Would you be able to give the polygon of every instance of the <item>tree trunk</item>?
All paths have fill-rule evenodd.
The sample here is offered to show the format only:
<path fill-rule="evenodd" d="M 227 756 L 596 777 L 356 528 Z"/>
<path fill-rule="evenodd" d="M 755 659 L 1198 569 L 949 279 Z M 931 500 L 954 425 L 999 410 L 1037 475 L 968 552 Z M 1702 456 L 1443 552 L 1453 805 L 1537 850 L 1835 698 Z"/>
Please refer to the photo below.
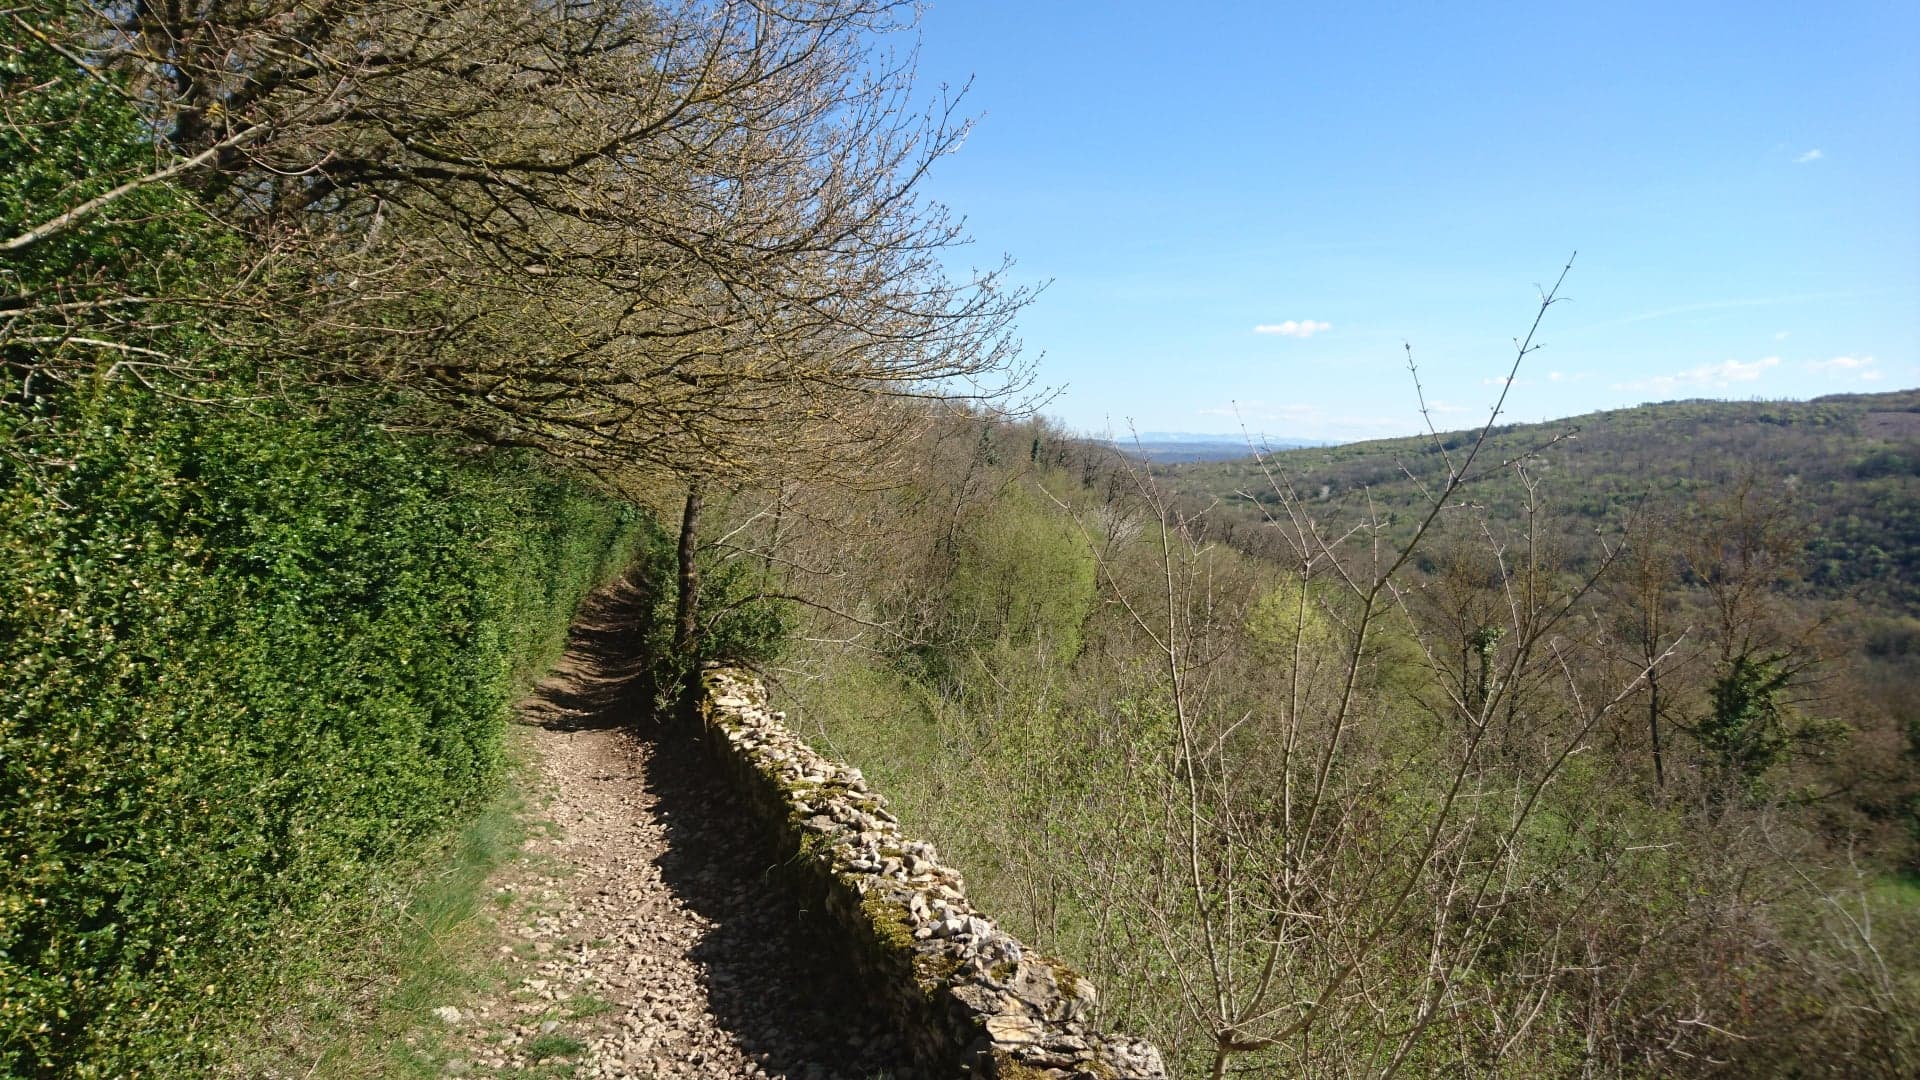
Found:
<path fill-rule="evenodd" d="M 1653 674 L 1651 662 L 1649 668 L 1649 720 L 1652 758 L 1657 788 L 1664 789 L 1664 769 L 1659 720 L 1659 712 L 1660 706 L 1657 675 Z"/>
<path fill-rule="evenodd" d="M 693 661 L 699 648 L 698 615 L 699 568 L 696 561 L 698 519 L 703 504 L 699 482 L 689 482 L 679 533 L 676 620 L 673 648 L 676 654 L 683 661 Z"/>

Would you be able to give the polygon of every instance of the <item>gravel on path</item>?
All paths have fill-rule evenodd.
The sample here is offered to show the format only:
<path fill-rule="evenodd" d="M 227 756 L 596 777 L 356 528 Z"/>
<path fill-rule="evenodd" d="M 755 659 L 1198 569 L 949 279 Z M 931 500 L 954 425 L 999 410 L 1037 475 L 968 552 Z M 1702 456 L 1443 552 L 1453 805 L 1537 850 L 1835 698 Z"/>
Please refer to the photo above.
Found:
<path fill-rule="evenodd" d="M 476 1001 L 434 1010 L 446 1030 L 447 1074 L 641 1078 L 783 1078 L 787 1080 L 907 1080 L 915 1075 L 895 1034 L 858 993 L 812 919 L 778 891 L 770 856 L 750 840 L 727 791 L 678 728 L 651 719 L 633 633 L 644 599 L 628 588 L 599 595 L 581 615 L 559 667 L 519 710 L 537 765 L 536 828 L 520 858 L 490 882 L 504 941 L 496 949 L 507 976 L 503 988 Z"/>

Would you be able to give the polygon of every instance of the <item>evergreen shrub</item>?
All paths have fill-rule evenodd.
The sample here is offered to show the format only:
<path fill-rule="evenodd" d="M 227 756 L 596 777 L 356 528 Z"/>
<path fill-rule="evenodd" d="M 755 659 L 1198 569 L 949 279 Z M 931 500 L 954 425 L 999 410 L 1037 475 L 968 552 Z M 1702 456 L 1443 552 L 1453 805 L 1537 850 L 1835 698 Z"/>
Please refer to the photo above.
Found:
<path fill-rule="evenodd" d="M 556 653 L 578 600 L 626 564 L 642 524 L 636 515 L 510 458 L 456 459 L 419 440 L 394 439 L 363 419 L 323 416 L 315 401 L 191 404 L 118 379 L 97 379 L 48 397 L 0 406 L 0 447 L 32 429 L 33 457 L 0 455 L 0 937 L 0 1075 L 194 1075 L 227 1013 L 298 943 L 300 922 L 481 800 L 499 771 L 506 705 Z"/>

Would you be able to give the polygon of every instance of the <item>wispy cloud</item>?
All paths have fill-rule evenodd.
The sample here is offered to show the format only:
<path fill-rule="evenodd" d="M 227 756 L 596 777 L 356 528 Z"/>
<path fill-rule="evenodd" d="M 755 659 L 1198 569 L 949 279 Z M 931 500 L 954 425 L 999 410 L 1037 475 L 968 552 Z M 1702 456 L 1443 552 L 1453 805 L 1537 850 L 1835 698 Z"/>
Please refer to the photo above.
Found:
<path fill-rule="evenodd" d="M 1809 371 L 1843 379 L 1865 382 L 1879 381 L 1884 373 L 1876 368 L 1877 360 L 1874 356 L 1838 356 L 1829 359 L 1809 361 L 1803 366 Z"/>
<path fill-rule="evenodd" d="M 1583 325 L 1565 333 L 1579 333 L 1607 327 L 1637 323 L 1682 315 L 1727 310 L 1797 304 L 1831 300 L 1850 299 L 1855 294 L 1837 291 L 1831 292 L 1709 301 L 1669 306 Z"/>
<path fill-rule="evenodd" d="M 1259 334 L 1298 338 L 1305 339 L 1332 328 L 1330 323 L 1312 320 L 1289 320 L 1274 324 L 1263 324 L 1255 326 L 1253 332 Z"/>
<path fill-rule="evenodd" d="M 1874 356 L 1859 357 L 1847 356 L 1839 356 L 1826 360 L 1809 361 L 1806 365 L 1808 369 L 1816 371 L 1855 371 L 1870 367 L 1878 363 Z"/>
<path fill-rule="evenodd" d="M 1791 336 L 1791 331 L 1787 330 L 1781 330 L 1773 333 L 1773 340 L 1777 342 L 1784 341 Z"/>
<path fill-rule="evenodd" d="M 1614 389 L 1670 391 L 1686 388 L 1724 389 L 1738 383 L 1757 381 L 1764 372 L 1781 364 L 1781 360 L 1777 355 L 1750 362 L 1729 360 L 1714 364 L 1703 365 L 1674 374 L 1654 376 L 1647 379 L 1612 384 Z"/>
<path fill-rule="evenodd" d="M 1824 156 L 1822 150 L 1816 148 L 1810 149 L 1794 158 L 1794 164 L 1805 164 L 1821 160 Z"/>
<path fill-rule="evenodd" d="M 1481 380 L 1481 385 L 1492 386 L 1504 386 L 1510 383 L 1514 386 L 1536 385 L 1542 381 L 1553 383 L 1580 381 L 1590 377 L 1590 373 L 1569 373 L 1555 370 L 1547 372 L 1539 379 L 1520 377 L 1486 377 Z"/>

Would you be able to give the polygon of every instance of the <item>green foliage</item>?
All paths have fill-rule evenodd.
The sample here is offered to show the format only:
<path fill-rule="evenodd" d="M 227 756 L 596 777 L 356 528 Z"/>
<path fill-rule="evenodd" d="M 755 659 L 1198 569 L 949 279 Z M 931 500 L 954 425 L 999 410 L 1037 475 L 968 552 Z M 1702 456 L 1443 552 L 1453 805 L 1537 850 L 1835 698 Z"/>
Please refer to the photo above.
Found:
<path fill-rule="evenodd" d="M 519 853 L 530 829 L 541 825 L 525 802 L 521 783 L 508 782 L 477 812 L 380 869 L 353 891 L 340 893 L 301 923 L 282 928 L 283 939 L 301 944 L 285 949 L 252 1001 L 240 1004 L 221 1042 L 217 1075 L 232 1077 L 298 1076 L 312 1080 L 355 1080 L 375 1075 L 389 1080 L 423 1080 L 443 1076 L 447 1028 L 431 1011 L 498 984 L 501 976 L 494 953 L 498 926 L 489 910 L 511 902 L 512 892 L 489 892 L 488 878 Z M 525 770 L 527 762 L 515 761 L 508 774 Z"/>
<path fill-rule="evenodd" d="M 707 658 L 733 662 L 768 662 L 778 657 L 791 638 L 793 618 L 789 603 L 763 595 L 764 579 L 757 564 L 748 558 L 718 559 L 707 557 L 701 576 L 700 609 L 708 625 L 702 637 L 702 652 Z"/>
<path fill-rule="evenodd" d="M 1291 666 L 1296 648 L 1309 653 L 1324 652 L 1336 646 L 1335 634 L 1312 591 L 1303 589 L 1297 580 L 1289 578 L 1265 593 L 1252 605 L 1246 620 L 1245 630 L 1250 648 L 1264 663 Z"/>
<path fill-rule="evenodd" d="M 846 611 L 889 594 L 930 613 L 912 626 L 955 630 L 920 668 L 879 640 L 837 652 L 811 640 L 788 665 L 808 674 L 783 687 L 791 716 L 866 772 L 915 831 L 967 873 L 969 897 L 1030 943 L 1069 958 L 1101 987 L 1103 1024 L 1154 1038 L 1181 1075 L 1209 1076 L 1214 1038 L 1193 989 L 1215 960 L 1258 978 L 1272 940 L 1285 1003 L 1317 1001 L 1325 974 L 1364 954 L 1366 987 L 1330 994 L 1324 1018 L 1229 1067 L 1309 1077 L 1387 1070 L 1406 1030 L 1424 1031 L 1397 1065 L 1402 1075 L 1700 1075 L 1708 1058 L 1738 1055 L 1745 1075 L 1909 1075 L 1914 964 L 1891 917 L 1816 924 L 1798 914 L 1848 895 L 1828 865 L 1836 835 L 1875 873 L 1890 864 L 1835 807 L 1850 796 L 1835 750 L 1848 728 L 1802 715 L 1836 710 L 1880 741 L 1846 749 L 1866 755 L 1902 746 L 1803 666 L 1824 653 L 1784 615 L 1804 597 L 1794 544 L 1746 543 L 1714 485 L 1689 481 L 1666 493 L 1701 511 L 1680 535 L 1696 543 L 1731 535 L 1739 578 L 1669 577 L 1675 627 L 1701 627 L 1661 668 L 1660 716 L 1713 719 L 1667 727 L 1668 781 L 1657 788 L 1647 768 L 1644 660 L 1619 650 L 1620 598 L 1581 580 L 1593 563 L 1592 521 L 1636 502 L 1587 487 L 1558 449 L 1540 501 L 1575 508 L 1567 528 L 1547 512 L 1529 537 L 1503 476 L 1476 490 L 1474 519 L 1401 581 L 1400 603 L 1373 621 L 1349 679 L 1355 600 L 1328 569 L 1303 594 L 1275 527 L 1228 529 L 1210 512 L 1163 563 L 1153 522 L 1096 465 L 1050 491 L 1100 538 L 1098 573 L 1070 655 L 1047 649 L 1046 608 L 1028 601 L 1065 575 L 1038 571 L 1052 540 L 1032 479 L 1056 465 L 1036 440 L 977 438 L 982 447 L 897 505 L 880 558 L 847 574 L 878 585 L 834 597 Z M 1862 412 L 1895 404 L 1875 399 L 1778 408 L 1740 435 L 1847 437 Z M 1919 652 L 1904 614 L 1847 628 L 1892 676 Z M 1516 659 L 1532 627 L 1513 622 L 1516 602 L 1551 612 L 1551 628 L 1525 664 Z M 1878 756 L 1881 815 L 1903 812 L 1910 785 Z M 1375 503 L 1404 513 L 1419 496 L 1383 471 Z M 1798 508 L 1809 488 L 1761 476 L 1757 493 Z M 1743 643 L 1752 662 L 1733 675 L 1711 664 Z M 1178 702 L 1169 687 L 1164 640 L 1187 677 Z M 1710 422 L 1718 404 L 1647 410 Z M 1505 459 L 1538 433 L 1513 429 L 1493 452 Z M 1208 799 L 1201 815 L 1181 813 L 1189 781 Z M 1724 773 L 1764 779 L 1733 798 Z M 1287 472 L 1308 457 L 1340 458 L 1341 448 L 1295 452 Z M 1674 1020 L 1708 1015 L 1731 1036 Z M 1309 507 L 1331 529 L 1342 511 Z"/>
<path fill-rule="evenodd" d="M 1735 656 L 1709 689 L 1710 710 L 1693 729 L 1695 736 L 1725 774 L 1747 789 L 1757 785 L 1765 774 L 1784 759 L 1790 742 L 1781 695 L 1791 681 L 1791 673 L 1781 666 L 1779 657 Z"/>
<path fill-rule="evenodd" d="M 0 357 L 10 366 L 62 367 L 103 358 L 154 365 L 171 357 L 106 350 L 78 341 L 54 346 L 53 340 L 70 336 L 163 351 L 180 336 L 173 328 L 187 310 L 184 300 L 204 294 L 219 278 L 219 267 L 236 252 L 233 240 L 211 222 L 190 197 L 168 184 L 139 187 L 81 225 L 0 257 Z M 0 54 L 0 98 L 8 112 L 0 133 L 0 231 L 9 237 L 50 217 L 53 211 L 83 203 L 155 167 L 154 146 L 121 91 L 30 37 L 16 34 Z M 71 15 L 66 4 L 53 0 L 36 13 L 48 28 Z"/>
<path fill-rule="evenodd" d="M 218 1004 L 246 993 L 246 973 L 271 965 L 276 932 L 484 795 L 499 763 L 502 708 L 555 651 L 578 597 L 620 565 L 635 518 L 512 461 L 461 465 L 353 419 L 320 420 L 297 406 L 260 402 L 210 411 L 113 380 L 27 407 L 0 408 L 0 442 L 54 412 L 37 446 L 50 471 L 0 456 L 0 665 L 0 1073 L 108 1075 L 147 1069 L 190 1072 Z"/>
<path fill-rule="evenodd" d="M 1867 602 L 1898 611 L 1920 604 L 1920 473 L 1915 472 L 1915 434 L 1920 431 L 1920 390 L 1867 395 L 1838 395 L 1805 402 L 1674 402 L 1596 413 L 1548 423 L 1495 427 L 1480 463 L 1528 457 L 1531 477 L 1542 482 L 1558 523 L 1553 539 L 1573 571 L 1594 565 L 1603 553 L 1596 529 L 1613 530 L 1630 510 L 1658 507 L 1682 511 L 1707 492 L 1721 491 L 1750 475 L 1784 499 L 1811 507 L 1807 578 L 1815 593 L 1829 598 L 1857 590 Z M 1424 507 L 1428 484 L 1446 471 L 1432 438 L 1416 437 L 1281 451 L 1270 465 L 1327 516 L 1366 503 L 1393 520 L 1390 538 L 1401 538 Z M 1187 464 L 1157 469 L 1171 487 L 1214 509 L 1214 531 L 1251 550 L 1268 550 L 1273 541 L 1249 526 L 1278 501 L 1260 469 L 1244 461 Z M 1475 500 L 1493 509 L 1497 525 L 1517 525 L 1518 509 L 1526 504 L 1518 477 L 1509 470 L 1491 470 L 1474 486 Z M 1441 442 L 1456 459 L 1472 444 L 1472 432 L 1442 433 Z M 1236 493 L 1255 492 L 1257 506 Z"/>
<path fill-rule="evenodd" d="M 947 659 L 949 668 L 963 657 L 1001 642 L 1017 650 L 1035 650 L 1057 662 L 1069 662 L 1080 652 L 1083 625 L 1094 604 L 1096 565 L 1090 545 L 1067 516 L 1022 485 L 1007 489 L 972 522 L 961 538 L 950 583 L 949 606 L 951 637 Z"/>
<path fill-rule="evenodd" d="M 698 553 L 699 589 L 697 609 L 701 626 L 697 657 L 677 655 L 674 648 L 676 597 L 671 586 L 677 575 L 676 539 L 658 530 L 649 532 L 635 552 L 635 576 L 658 586 L 646 624 L 644 654 L 650 663 L 648 678 L 666 708 L 676 689 L 683 686 L 694 664 L 705 659 L 747 665 L 770 662 L 780 656 L 792 639 L 794 617 L 790 602 L 766 595 L 768 583 L 760 563 L 748 556 L 724 555 L 709 546 Z"/>
<path fill-rule="evenodd" d="M 1767 775 L 1797 750 L 1816 753 L 1845 740 L 1849 730 L 1843 722 L 1802 719 L 1783 698 L 1794 680 L 1794 674 L 1784 663 L 1784 656 L 1741 654 L 1728 661 L 1708 689 L 1708 711 L 1693 728 L 1693 733 L 1727 783 L 1750 793 L 1758 789 Z"/>

